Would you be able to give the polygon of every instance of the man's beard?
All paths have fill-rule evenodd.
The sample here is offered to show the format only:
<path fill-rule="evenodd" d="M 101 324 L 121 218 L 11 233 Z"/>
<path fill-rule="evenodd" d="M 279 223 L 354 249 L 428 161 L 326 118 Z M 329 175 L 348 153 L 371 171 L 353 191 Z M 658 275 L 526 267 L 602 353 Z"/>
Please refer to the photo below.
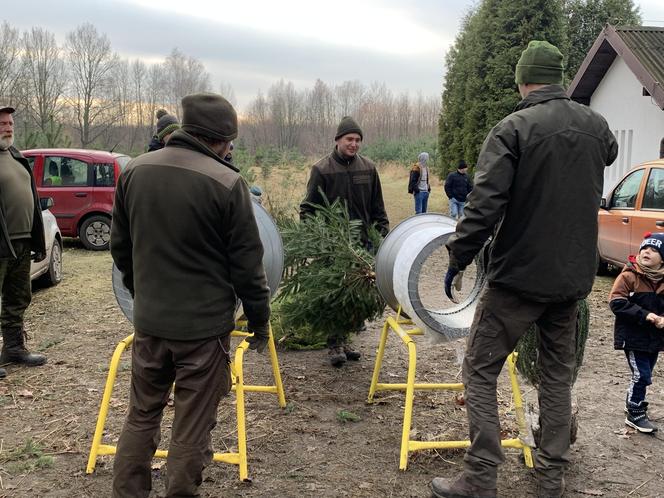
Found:
<path fill-rule="evenodd" d="M 13 134 L 12 136 L 6 137 L 0 137 L 0 150 L 7 150 L 13 145 L 14 141 Z"/>

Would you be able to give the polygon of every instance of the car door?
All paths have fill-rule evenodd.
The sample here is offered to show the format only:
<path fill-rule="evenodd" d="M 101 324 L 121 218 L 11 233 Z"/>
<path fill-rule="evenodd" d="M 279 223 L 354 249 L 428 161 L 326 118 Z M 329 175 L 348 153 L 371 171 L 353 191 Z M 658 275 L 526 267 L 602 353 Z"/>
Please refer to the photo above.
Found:
<path fill-rule="evenodd" d="M 604 259 L 616 262 L 624 262 L 631 251 L 631 242 L 633 222 L 642 182 L 645 176 L 645 169 L 639 169 L 632 172 L 622 180 L 610 195 L 607 208 L 599 212 L 599 249 Z"/>
<path fill-rule="evenodd" d="M 633 218 L 631 232 L 630 254 L 636 254 L 645 232 L 664 232 L 664 168 L 652 166 L 648 169 L 647 180 L 640 205 L 638 210 L 633 214 Z"/>
<path fill-rule="evenodd" d="M 81 215 L 88 209 L 92 202 L 92 167 L 85 160 L 69 157 L 52 155 L 43 157 L 43 161 L 41 185 L 41 195 L 45 197 L 53 197 L 54 205 L 51 210 L 54 215 L 63 234 L 69 236 L 77 236 L 77 223 Z"/>

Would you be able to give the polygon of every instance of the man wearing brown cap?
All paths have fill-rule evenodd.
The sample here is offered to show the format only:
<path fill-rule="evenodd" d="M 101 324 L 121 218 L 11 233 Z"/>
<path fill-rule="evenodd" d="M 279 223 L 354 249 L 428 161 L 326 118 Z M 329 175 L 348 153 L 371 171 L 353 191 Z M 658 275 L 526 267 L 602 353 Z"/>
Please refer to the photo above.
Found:
<path fill-rule="evenodd" d="M 495 126 L 485 140 L 477 162 L 474 188 L 468 198 L 465 214 L 447 244 L 450 256 L 449 268 L 445 278 L 445 290 L 449 297 L 455 276 L 470 264 L 492 234 L 487 273 L 488 284 L 482 293 L 468 339 L 463 366 L 463 377 L 471 444 L 464 457 L 464 473 L 455 481 L 437 478 L 430 483 L 434 497 L 496 497 L 497 465 L 503 462 L 496 394 L 496 382 L 507 356 L 512 352 L 520 337 L 535 323 L 539 328 L 539 361 L 541 380 L 539 391 L 541 439 L 535 458 L 539 497 L 562 497 L 564 490 L 564 472 L 570 456 L 571 387 L 575 365 L 577 302 L 590 293 L 597 264 L 597 215 L 602 193 L 604 168 L 615 160 L 618 147 L 606 121 L 590 108 L 571 101 L 563 88 L 563 56 L 556 47 L 544 41 L 531 41 L 516 66 L 516 82 L 522 99 L 515 111 Z"/>
<path fill-rule="evenodd" d="M 335 138 L 336 146 L 332 152 L 312 166 L 308 183 L 306 196 L 300 206 L 300 219 L 303 220 L 315 213 L 315 206 L 324 204 L 321 191 L 330 202 L 342 198 L 347 208 L 350 219 L 363 221 L 363 242 L 369 245 L 366 233 L 366 228 L 374 224 L 383 237 L 389 232 L 389 221 L 385 210 L 380 179 L 374 163 L 358 153 L 363 139 L 362 129 L 352 117 L 344 116 L 339 124 Z M 360 360 L 360 353 L 351 349 L 349 345 L 341 343 L 339 338 L 328 337 L 329 358 L 332 365 L 339 367 L 348 360 Z"/>
<path fill-rule="evenodd" d="M 0 314 L 0 323 L 3 341 L 0 356 L 0 365 L 13 363 L 31 366 L 43 365 L 47 360 L 44 355 L 30 353 L 25 347 L 24 314 L 31 301 L 31 291 L 30 270 L 31 260 L 40 261 L 44 259 L 46 253 L 41 208 L 32 172 L 28 162 L 13 146 L 14 140 L 14 123 L 13 118 L 14 108 L 0 105 L 0 284 L 2 304 Z M 0 378 L 6 377 L 6 370 L 0 367 Z"/>
<path fill-rule="evenodd" d="M 163 149 L 142 155 L 130 162 L 118 181 L 113 214 L 111 254 L 123 277 L 123 281 L 134 297 L 134 335 L 130 402 L 127 417 L 119 440 L 114 466 L 113 497 L 148 497 L 151 487 L 151 460 L 160 439 L 160 423 L 173 381 L 175 413 L 168 452 L 166 497 L 197 496 L 203 469 L 212 459 L 210 432 L 216 424 L 216 414 L 220 399 L 232 388 L 229 361 L 230 334 L 235 325 L 236 298 L 240 299 L 253 337 L 249 337 L 250 348 L 262 351 L 267 343 L 270 295 L 262 262 L 263 250 L 253 212 L 249 190 L 235 167 L 224 160 L 238 129 L 236 111 L 224 98 L 216 94 L 202 93 L 184 97 L 182 127 L 174 132 Z"/>

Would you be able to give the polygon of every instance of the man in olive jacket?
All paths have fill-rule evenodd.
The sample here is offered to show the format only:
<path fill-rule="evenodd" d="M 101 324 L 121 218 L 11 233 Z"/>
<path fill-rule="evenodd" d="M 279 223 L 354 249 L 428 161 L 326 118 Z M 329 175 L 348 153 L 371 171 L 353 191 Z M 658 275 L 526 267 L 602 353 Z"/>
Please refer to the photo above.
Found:
<path fill-rule="evenodd" d="M 385 210 L 380 179 L 375 164 L 358 153 L 363 139 L 363 133 L 357 122 L 349 116 L 345 116 L 339 123 L 335 137 L 336 144 L 334 150 L 312 166 L 308 183 L 306 196 L 300 206 L 300 219 L 303 220 L 315 214 L 316 205 L 321 205 L 325 202 L 321 193 L 331 202 L 342 198 L 347 208 L 350 219 L 362 221 L 363 230 L 362 237 L 365 245 L 369 246 L 366 229 L 374 224 L 382 236 L 388 235 L 389 221 Z M 338 337 L 328 337 L 329 361 L 335 368 L 342 365 L 348 360 L 359 360 L 361 355 Z"/>
<path fill-rule="evenodd" d="M 496 381 L 506 358 L 513 350 L 519 338 L 536 322 L 539 327 L 539 355 L 542 377 L 539 394 L 542 435 L 535 461 L 540 497 L 560 497 L 564 490 L 564 470 L 569 459 L 572 379 L 575 362 L 575 332 L 578 300 L 588 295 L 592 287 L 596 268 L 597 218 L 602 191 L 604 168 L 616 159 L 617 144 L 604 119 L 589 108 L 571 101 L 562 87 L 563 76 L 562 55 L 556 47 L 544 41 L 531 41 L 516 67 L 516 82 L 523 99 L 512 113 L 494 127 L 485 140 L 477 163 L 474 188 L 469 196 L 465 214 L 447 244 L 450 256 L 449 269 L 445 278 L 446 293 L 450 295 L 454 277 L 471 263 L 490 236 L 494 235 L 489 252 L 488 283 L 480 299 L 468 339 L 463 366 L 463 376 L 471 442 L 464 459 L 464 473 L 454 482 L 437 478 L 430 484 L 436 497 L 496 496 L 497 465 L 503 462 L 496 396 Z"/>
<path fill-rule="evenodd" d="M 175 413 L 167 462 L 168 474 L 166 496 L 197 496 L 203 469 L 212 460 L 210 433 L 216 424 L 216 412 L 220 400 L 231 388 L 229 347 L 238 297 L 242 302 L 249 329 L 255 335 L 248 339 L 251 348 L 261 352 L 267 342 L 270 295 L 262 262 L 263 252 L 248 188 L 235 167 L 223 160 L 238 130 L 236 112 L 224 98 L 215 94 L 204 93 L 185 96 L 182 101 L 182 129 L 174 132 L 163 149 L 140 156 L 129 164 L 117 183 L 113 215 L 111 253 L 127 287 L 134 297 L 134 321 L 135 333 L 132 355 L 131 397 L 127 417 L 118 444 L 114 465 L 113 497 L 148 497 L 151 487 L 151 460 L 159 440 L 161 416 L 173 382 Z"/>
<path fill-rule="evenodd" d="M 13 107 L 0 105 L 0 284 L 2 299 L 0 322 L 3 341 L 0 356 L 0 365 L 12 363 L 34 366 L 43 365 L 47 360 L 46 356 L 29 352 L 25 347 L 24 314 L 31 301 L 31 283 L 30 274 L 31 260 L 40 261 L 45 258 L 46 252 L 42 213 L 32 171 L 27 160 L 13 147 L 14 135 Z M 0 378 L 6 377 L 6 370 L 0 367 Z"/>

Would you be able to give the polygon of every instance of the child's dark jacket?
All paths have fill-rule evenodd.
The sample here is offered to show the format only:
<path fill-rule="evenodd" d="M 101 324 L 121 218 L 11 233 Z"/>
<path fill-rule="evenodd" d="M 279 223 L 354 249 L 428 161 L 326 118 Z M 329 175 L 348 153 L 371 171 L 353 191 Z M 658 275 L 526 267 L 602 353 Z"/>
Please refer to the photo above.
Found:
<path fill-rule="evenodd" d="M 650 312 L 660 315 L 664 315 L 664 280 L 656 283 L 648 279 L 641 271 L 634 260 L 630 257 L 630 261 L 616 279 L 610 293 L 609 300 L 610 308 L 616 316 L 614 334 L 614 348 L 654 353 L 664 350 L 664 329 L 657 329 L 654 324 L 646 321 L 646 317 Z"/>

